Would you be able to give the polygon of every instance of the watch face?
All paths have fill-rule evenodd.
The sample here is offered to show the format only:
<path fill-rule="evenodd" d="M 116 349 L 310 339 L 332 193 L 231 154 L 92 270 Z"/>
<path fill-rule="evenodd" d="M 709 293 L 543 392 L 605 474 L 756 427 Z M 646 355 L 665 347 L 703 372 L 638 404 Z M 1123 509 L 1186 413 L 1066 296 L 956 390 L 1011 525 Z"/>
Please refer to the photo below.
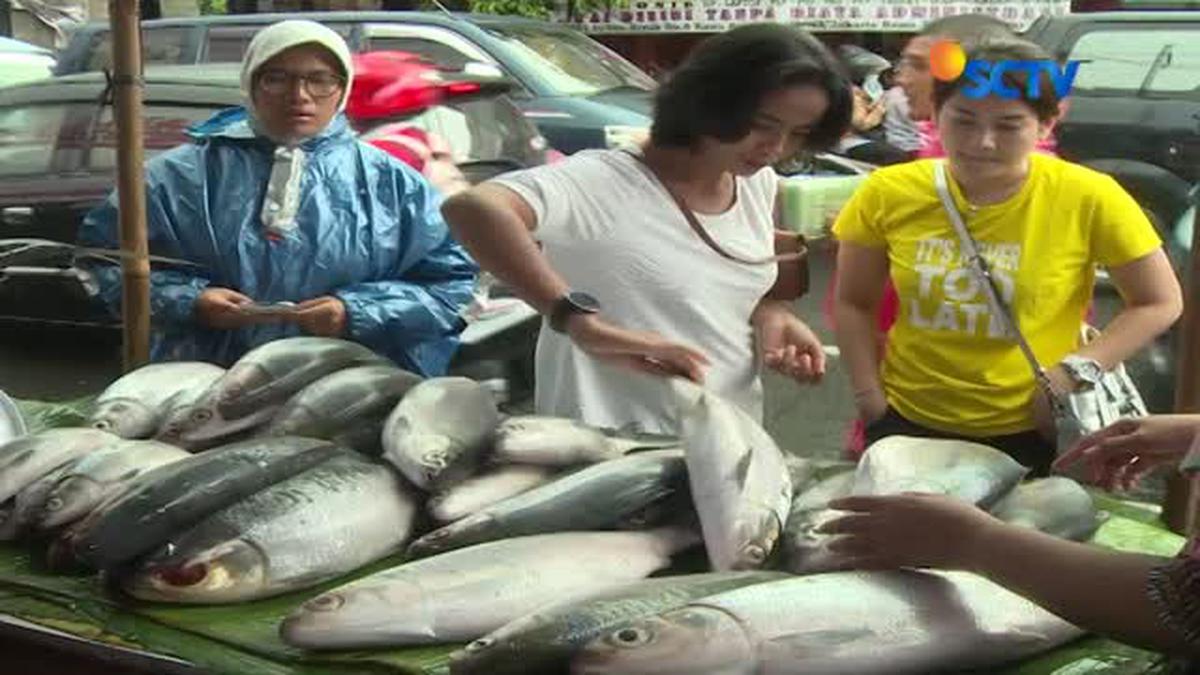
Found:
<path fill-rule="evenodd" d="M 584 312 L 591 313 L 596 313 L 600 311 L 600 302 L 593 296 L 583 292 L 574 291 L 568 294 L 567 298 L 571 305 Z"/>

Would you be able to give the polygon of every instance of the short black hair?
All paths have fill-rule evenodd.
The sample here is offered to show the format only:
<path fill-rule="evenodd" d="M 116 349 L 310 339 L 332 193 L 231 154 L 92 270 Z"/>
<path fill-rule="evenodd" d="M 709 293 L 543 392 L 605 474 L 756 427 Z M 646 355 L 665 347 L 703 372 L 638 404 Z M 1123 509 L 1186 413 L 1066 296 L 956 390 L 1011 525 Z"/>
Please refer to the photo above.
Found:
<path fill-rule="evenodd" d="M 656 94 L 651 139 L 655 145 L 671 147 L 693 147 L 702 137 L 711 137 L 725 143 L 742 139 L 750 132 L 754 118 L 765 95 L 786 87 L 812 85 L 826 92 L 829 104 L 825 113 L 808 134 L 806 149 L 824 149 L 836 143 L 848 129 L 852 113 L 853 101 L 848 78 L 831 52 L 815 38 L 799 29 L 777 24 L 754 24 L 739 27 L 709 38 L 699 45 L 659 88 Z"/>
<path fill-rule="evenodd" d="M 1038 78 L 1036 98 L 1029 98 L 1026 93 L 1030 76 L 1026 71 L 1006 70 L 1001 76 L 1002 81 L 1011 88 L 1021 91 L 1022 95 L 1019 99 L 1031 108 L 1040 122 L 1046 123 L 1058 116 L 1060 99 L 1048 73 L 1042 72 L 1032 76 Z M 1012 38 L 1008 40 L 984 42 L 968 50 L 966 55 L 967 61 L 978 60 L 994 63 L 1000 61 L 1030 61 L 1051 60 L 1050 56 L 1038 45 L 1018 38 Z M 952 81 L 934 80 L 933 95 L 935 110 L 940 110 L 944 104 L 968 83 L 964 75 Z"/>
<path fill-rule="evenodd" d="M 991 15 L 976 13 L 968 13 L 939 18 L 924 25 L 918 35 L 924 37 L 943 37 L 955 40 L 967 48 L 971 45 L 982 42 L 1017 38 L 1016 33 L 1009 24 Z"/>

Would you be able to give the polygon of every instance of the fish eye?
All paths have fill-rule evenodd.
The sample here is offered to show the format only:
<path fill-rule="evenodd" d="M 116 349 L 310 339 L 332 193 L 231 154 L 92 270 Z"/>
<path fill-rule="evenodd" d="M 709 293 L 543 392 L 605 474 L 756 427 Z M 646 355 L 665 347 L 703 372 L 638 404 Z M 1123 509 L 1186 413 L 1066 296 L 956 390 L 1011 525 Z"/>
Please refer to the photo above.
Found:
<path fill-rule="evenodd" d="M 102 420 L 97 420 L 92 423 L 92 427 L 99 430 L 106 431 L 114 427 L 110 420 L 104 419 L 100 419 Z"/>
<path fill-rule="evenodd" d="M 206 408 L 201 408 L 192 412 L 190 417 L 193 422 L 198 423 L 204 423 L 210 420 L 213 416 L 211 411 Z"/>
<path fill-rule="evenodd" d="M 50 497 L 45 503 L 44 506 L 45 510 L 54 511 L 61 509 L 63 505 L 63 501 L 59 496 Z"/>
<path fill-rule="evenodd" d="M 317 597 L 305 603 L 304 607 L 311 611 L 324 612 L 335 611 L 344 605 L 344 597 L 339 594 L 330 594 Z"/>
<path fill-rule="evenodd" d="M 476 652 L 484 650 L 494 645 L 495 639 L 485 637 L 476 640 L 468 644 L 466 648 L 467 652 Z"/>
<path fill-rule="evenodd" d="M 651 642 L 653 636 L 650 631 L 642 628 L 630 627 L 618 630 L 610 636 L 611 643 L 617 647 L 630 648 L 643 646 Z"/>

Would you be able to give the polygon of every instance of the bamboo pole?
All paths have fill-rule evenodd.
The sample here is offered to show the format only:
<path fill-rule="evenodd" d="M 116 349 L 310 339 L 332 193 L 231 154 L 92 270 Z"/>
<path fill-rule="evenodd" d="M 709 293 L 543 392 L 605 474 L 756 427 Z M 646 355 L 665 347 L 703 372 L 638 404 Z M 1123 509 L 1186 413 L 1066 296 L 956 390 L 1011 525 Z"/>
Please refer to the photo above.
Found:
<path fill-rule="evenodd" d="M 148 362 L 150 321 L 149 300 L 149 277 L 150 271 L 146 230 L 146 212 L 143 169 L 142 72 L 138 0 L 109 0 L 114 70 L 115 102 L 114 108 L 118 135 L 118 169 L 117 182 L 123 279 L 124 365 L 126 372 Z"/>
<path fill-rule="evenodd" d="M 1198 209 L 1193 225 L 1193 236 L 1185 282 L 1185 307 L 1176 347 L 1177 353 L 1175 408 L 1180 413 L 1200 413 L 1200 323 L 1200 209 Z M 1163 520 L 1172 531 L 1187 535 L 1195 531 L 1200 514 L 1200 492 L 1194 479 L 1189 479 L 1176 472 L 1169 477 L 1163 504 Z"/>

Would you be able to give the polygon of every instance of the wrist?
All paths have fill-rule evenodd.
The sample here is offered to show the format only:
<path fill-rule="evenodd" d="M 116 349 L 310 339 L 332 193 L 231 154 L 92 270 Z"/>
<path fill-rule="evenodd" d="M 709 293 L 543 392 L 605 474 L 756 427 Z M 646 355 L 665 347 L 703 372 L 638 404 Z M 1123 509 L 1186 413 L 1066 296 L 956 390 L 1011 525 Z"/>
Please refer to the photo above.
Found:
<path fill-rule="evenodd" d="M 1007 525 L 993 516 L 981 510 L 982 519 L 978 525 L 969 528 L 965 537 L 959 560 L 955 561 L 958 569 L 983 576 L 987 576 L 991 563 L 997 554 L 993 553 L 1003 538 Z"/>

